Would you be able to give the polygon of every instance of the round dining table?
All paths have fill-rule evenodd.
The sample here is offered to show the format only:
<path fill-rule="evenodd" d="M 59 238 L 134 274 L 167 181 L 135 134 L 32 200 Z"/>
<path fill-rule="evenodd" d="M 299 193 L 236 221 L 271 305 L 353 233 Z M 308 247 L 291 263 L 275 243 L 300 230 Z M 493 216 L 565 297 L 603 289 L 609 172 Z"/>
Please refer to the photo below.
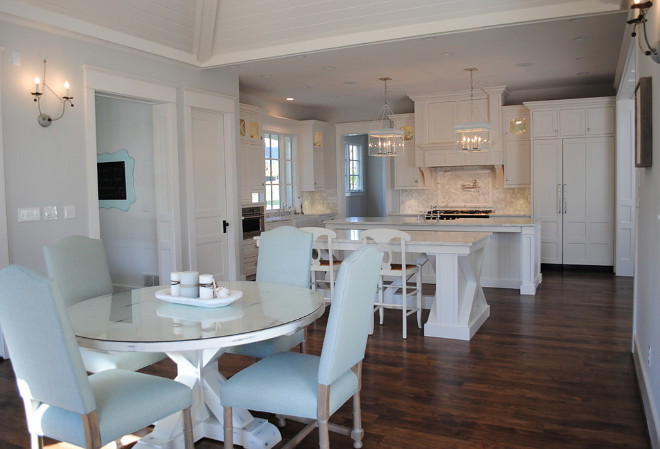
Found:
<path fill-rule="evenodd" d="M 259 341 L 290 334 L 312 323 L 324 313 L 324 297 L 310 289 L 282 284 L 247 281 L 219 282 L 219 287 L 227 288 L 230 295 L 241 296 L 230 304 L 215 306 L 223 301 L 188 300 L 169 296 L 169 288 L 161 286 L 129 290 L 85 300 L 68 308 L 69 315 L 79 346 L 101 351 L 163 352 L 177 364 L 177 380 L 189 386 L 193 393 L 192 411 L 195 441 L 205 437 L 223 441 L 223 414 L 221 389 L 225 379 L 218 370 L 218 360 L 228 347 Z M 235 409 L 233 416 L 234 442 L 249 449 L 263 449 L 271 447 L 281 440 L 279 429 L 265 419 L 253 417 L 248 411 Z M 136 445 L 135 449 L 148 448 L 173 449 L 184 448 L 180 413 L 157 422 L 151 433 L 143 437 Z"/>

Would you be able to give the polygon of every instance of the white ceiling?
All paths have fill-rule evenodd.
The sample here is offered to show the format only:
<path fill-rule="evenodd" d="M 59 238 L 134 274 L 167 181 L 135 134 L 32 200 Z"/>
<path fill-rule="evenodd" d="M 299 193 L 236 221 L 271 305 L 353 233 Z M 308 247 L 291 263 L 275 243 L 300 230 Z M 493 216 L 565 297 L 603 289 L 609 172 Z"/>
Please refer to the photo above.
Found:
<path fill-rule="evenodd" d="M 334 122 L 372 120 L 383 102 L 382 76 L 390 76 L 388 100 L 395 113 L 412 112 L 412 104 L 406 94 L 462 90 L 469 89 L 469 78 L 463 69 L 476 66 L 475 86 L 506 86 L 511 92 L 509 103 L 532 100 L 613 94 L 616 69 L 627 20 L 627 0 L 313 0 L 1 0 L 0 17 L 42 27 L 55 28 L 80 38 L 100 40 L 209 70 L 224 67 L 239 73 L 241 101 L 266 108 L 269 112 L 298 119 L 312 118 Z M 295 101 L 287 103 L 285 98 L 291 96 Z"/>

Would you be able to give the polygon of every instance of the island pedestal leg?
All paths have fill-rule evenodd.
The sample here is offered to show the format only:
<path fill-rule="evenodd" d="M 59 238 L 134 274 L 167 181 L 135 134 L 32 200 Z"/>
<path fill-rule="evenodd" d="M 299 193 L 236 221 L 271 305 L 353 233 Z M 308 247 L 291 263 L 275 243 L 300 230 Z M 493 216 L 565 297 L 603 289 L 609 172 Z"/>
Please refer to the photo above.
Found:
<path fill-rule="evenodd" d="M 435 259 L 436 287 L 435 298 L 431 308 L 428 320 L 424 326 L 424 335 L 430 337 L 448 338 L 462 340 L 469 340 L 490 315 L 490 307 L 486 302 L 484 293 L 479 280 L 485 245 L 472 249 L 469 254 L 428 254 Z"/>

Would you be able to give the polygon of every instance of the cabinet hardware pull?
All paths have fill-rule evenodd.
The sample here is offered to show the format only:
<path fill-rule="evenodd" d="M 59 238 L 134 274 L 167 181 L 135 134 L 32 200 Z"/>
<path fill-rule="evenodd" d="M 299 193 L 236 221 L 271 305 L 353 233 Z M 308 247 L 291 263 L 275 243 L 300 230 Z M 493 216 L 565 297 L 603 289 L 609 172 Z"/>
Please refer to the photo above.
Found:
<path fill-rule="evenodd" d="M 561 184 L 558 184 L 557 187 L 557 208 L 558 212 L 556 213 L 561 214 L 562 212 L 562 195 Z"/>
<path fill-rule="evenodd" d="M 563 204 L 563 211 L 565 215 L 567 212 L 567 186 L 568 185 L 564 184 Z"/>

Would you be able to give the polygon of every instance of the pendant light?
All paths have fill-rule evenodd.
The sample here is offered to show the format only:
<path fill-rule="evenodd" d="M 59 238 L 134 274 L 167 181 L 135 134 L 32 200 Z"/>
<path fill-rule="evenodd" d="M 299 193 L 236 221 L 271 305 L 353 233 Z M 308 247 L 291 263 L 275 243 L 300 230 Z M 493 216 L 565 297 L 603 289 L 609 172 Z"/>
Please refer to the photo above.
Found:
<path fill-rule="evenodd" d="M 479 122 L 474 121 L 473 75 L 474 72 L 479 70 L 476 68 L 465 68 L 464 70 L 468 72 L 470 76 L 470 122 L 454 124 L 454 128 L 457 150 L 473 152 L 488 151 L 490 148 L 491 140 L 490 138 L 491 124 L 485 121 Z"/>
<path fill-rule="evenodd" d="M 387 102 L 387 81 L 391 81 L 391 77 L 383 77 L 378 79 L 384 82 L 384 104 L 373 123 L 368 133 L 368 154 L 371 156 L 396 156 L 404 149 L 404 132 L 396 125 L 396 121 L 392 120 L 395 124 L 392 128 L 388 116 L 394 114 Z"/>

